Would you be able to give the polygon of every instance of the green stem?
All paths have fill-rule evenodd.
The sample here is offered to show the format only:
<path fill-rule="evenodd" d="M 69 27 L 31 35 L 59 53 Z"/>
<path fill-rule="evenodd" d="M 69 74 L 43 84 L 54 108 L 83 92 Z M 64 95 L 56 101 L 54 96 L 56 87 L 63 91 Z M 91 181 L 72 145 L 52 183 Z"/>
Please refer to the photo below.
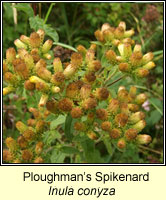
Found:
<path fill-rule="evenodd" d="M 67 18 L 66 13 L 65 7 L 63 2 L 61 5 L 62 16 L 64 20 L 66 32 L 69 45 L 73 46 L 72 45 L 70 34 L 70 29 Z"/>
<path fill-rule="evenodd" d="M 121 77 L 109 84 L 106 86 L 108 87 L 112 85 L 125 77 L 127 76 L 125 75 Z"/>
<path fill-rule="evenodd" d="M 160 109 L 159 107 L 158 109 L 158 105 L 157 107 L 150 99 L 149 101 L 154 107 L 154 109 L 155 107 L 157 111 L 162 115 L 163 115 L 163 113 Z"/>
<path fill-rule="evenodd" d="M 115 68 L 115 69 L 109 77 L 105 80 L 103 85 L 107 85 L 105 84 L 118 72 L 118 68 Z"/>
<path fill-rule="evenodd" d="M 44 23 L 45 25 L 51 12 L 52 8 L 55 4 L 56 3 L 51 3 L 51 4 L 47 12 L 46 16 L 44 20 Z"/>
<path fill-rule="evenodd" d="M 102 139 L 108 152 L 110 155 L 111 157 L 113 154 L 113 149 L 112 145 L 110 141 L 107 137 L 103 137 Z"/>

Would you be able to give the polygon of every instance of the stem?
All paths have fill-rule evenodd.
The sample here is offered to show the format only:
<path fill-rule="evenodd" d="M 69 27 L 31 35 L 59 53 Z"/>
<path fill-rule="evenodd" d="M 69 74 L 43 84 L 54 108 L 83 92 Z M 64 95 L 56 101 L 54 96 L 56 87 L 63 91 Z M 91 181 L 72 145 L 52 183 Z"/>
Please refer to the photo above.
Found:
<path fill-rule="evenodd" d="M 108 138 L 107 137 L 103 137 L 102 139 L 108 152 L 110 155 L 111 157 L 113 154 L 113 150 L 112 145 Z"/>
<path fill-rule="evenodd" d="M 72 45 L 70 34 L 70 31 L 68 30 L 70 30 L 67 18 L 66 13 L 65 7 L 63 2 L 61 5 L 62 15 L 62 16 L 64 20 L 65 26 L 67 37 L 67 38 L 69 45 L 73 46 Z"/>
<path fill-rule="evenodd" d="M 163 98 L 157 93 L 152 90 L 142 86 L 136 85 L 134 85 L 135 87 L 141 89 L 146 90 L 153 94 L 157 96 L 161 99 Z"/>
<path fill-rule="evenodd" d="M 109 84 L 106 86 L 108 87 L 112 85 L 125 77 L 127 76 L 125 75 L 121 77 Z"/>
<path fill-rule="evenodd" d="M 147 150 L 157 154 L 161 155 L 163 154 L 159 151 L 154 150 L 150 148 L 140 145 L 139 146 L 139 147 L 145 150 Z"/>
<path fill-rule="evenodd" d="M 112 77 L 113 76 L 117 73 L 118 69 L 116 68 L 110 76 L 105 80 L 103 85 L 107 85 L 106 84 Z"/>
<path fill-rule="evenodd" d="M 159 107 L 158 109 L 158 105 L 157 107 L 153 102 L 149 100 L 149 101 L 154 107 L 154 109 L 155 107 L 157 111 L 162 115 L 163 115 L 163 113 L 160 109 Z"/>
<path fill-rule="evenodd" d="M 39 16 L 41 19 L 41 9 L 42 5 L 43 4 L 39 3 Z"/>
<path fill-rule="evenodd" d="M 55 4 L 56 3 L 51 3 L 51 4 L 47 12 L 46 16 L 44 20 L 44 23 L 45 25 L 51 12 L 52 8 Z"/>

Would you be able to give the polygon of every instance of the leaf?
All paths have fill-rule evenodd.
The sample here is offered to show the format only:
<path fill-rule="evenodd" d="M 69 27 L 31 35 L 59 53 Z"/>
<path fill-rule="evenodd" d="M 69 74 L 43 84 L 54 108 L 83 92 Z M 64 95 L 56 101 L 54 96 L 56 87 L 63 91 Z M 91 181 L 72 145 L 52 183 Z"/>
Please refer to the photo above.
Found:
<path fill-rule="evenodd" d="M 75 147 L 64 146 L 60 149 L 62 153 L 69 154 L 74 154 L 79 153 L 78 149 L 74 148 Z"/>
<path fill-rule="evenodd" d="M 154 109 L 155 107 L 157 111 L 162 115 L 163 115 L 162 108 L 163 110 L 163 105 L 162 101 L 158 100 L 160 99 L 154 98 L 150 98 L 149 101 L 154 107 Z"/>
<path fill-rule="evenodd" d="M 34 17 L 34 11 L 33 10 L 29 3 L 20 3 L 14 6 L 14 7 L 18 9 L 19 10 L 24 11 L 29 17 L 33 17 L 32 16 Z"/>
<path fill-rule="evenodd" d="M 65 125 L 65 135 L 69 141 L 71 141 L 73 137 L 73 133 L 72 135 L 71 130 L 72 118 L 70 114 L 68 114 L 66 118 Z"/>
<path fill-rule="evenodd" d="M 98 41 L 91 41 L 92 44 L 94 44 L 102 46 L 104 45 L 100 42 Z"/>
<path fill-rule="evenodd" d="M 44 25 L 44 20 L 39 17 L 40 16 L 36 16 L 34 17 L 30 17 L 29 19 L 30 23 L 30 27 L 36 31 L 39 29 L 43 29 L 44 30 L 46 35 L 50 36 L 54 41 L 54 42 L 58 42 L 59 38 L 58 34 L 55 29 L 50 26 L 51 25 L 45 24 Z"/>
<path fill-rule="evenodd" d="M 149 126 L 152 126 L 159 122 L 159 120 L 160 120 L 162 116 L 157 110 L 153 110 L 150 114 L 150 115 L 146 120 L 146 121 Z"/>
<path fill-rule="evenodd" d="M 66 156 L 67 155 L 63 153 L 58 151 L 57 149 L 54 149 L 50 158 L 51 159 L 51 163 L 63 163 Z"/>
<path fill-rule="evenodd" d="M 55 42 L 52 44 L 62 46 L 63 47 L 74 51 L 77 52 L 77 51 L 78 50 L 73 47 L 69 45 L 67 45 L 63 43 L 57 42 Z"/>
<path fill-rule="evenodd" d="M 65 122 L 66 116 L 64 115 L 59 115 L 57 119 L 53 120 L 50 125 L 50 129 L 52 130 L 56 128 L 57 126 L 64 123 Z"/>
<path fill-rule="evenodd" d="M 61 137 L 60 133 L 58 131 L 54 130 L 55 131 L 51 130 L 53 131 L 47 131 L 43 133 L 43 141 L 45 144 L 50 145 L 52 142 L 53 141 L 56 139 L 60 139 Z"/>

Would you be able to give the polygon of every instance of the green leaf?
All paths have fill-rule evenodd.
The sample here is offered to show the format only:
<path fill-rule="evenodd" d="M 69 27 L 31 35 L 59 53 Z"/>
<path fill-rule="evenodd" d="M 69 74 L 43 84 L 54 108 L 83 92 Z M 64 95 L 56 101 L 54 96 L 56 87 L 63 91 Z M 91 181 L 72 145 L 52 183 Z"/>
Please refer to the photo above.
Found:
<path fill-rule="evenodd" d="M 65 122 L 66 116 L 64 115 L 59 115 L 57 119 L 53 120 L 50 125 L 50 129 L 52 130 L 56 128 L 57 126 L 64 123 Z"/>
<path fill-rule="evenodd" d="M 98 41 L 91 41 L 92 44 L 94 44 L 102 46 L 104 45 L 100 42 Z"/>
<path fill-rule="evenodd" d="M 51 130 L 53 131 L 47 131 L 43 133 L 43 141 L 45 144 L 50 145 L 52 142 L 53 141 L 56 139 L 60 139 L 61 137 L 60 133 L 58 131 L 54 130 L 55 131 Z"/>
<path fill-rule="evenodd" d="M 66 156 L 67 155 L 63 153 L 58 151 L 57 149 L 54 149 L 50 158 L 51 159 L 51 163 L 63 163 Z"/>
<path fill-rule="evenodd" d="M 14 6 L 14 7 L 18 9 L 19 10 L 20 10 L 24 12 L 30 17 L 34 17 L 34 13 L 32 8 L 29 3 L 20 3 Z"/>
<path fill-rule="evenodd" d="M 157 98 L 150 98 L 149 101 L 160 114 L 163 115 L 163 110 L 162 112 L 163 106 L 163 102 Z"/>
<path fill-rule="evenodd" d="M 69 141 L 71 141 L 73 137 L 73 133 L 72 135 L 71 130 L 72 118 L 70 114 L 68 114 L 66 118 L 65 125 L 65 135 Z"/>
<path fill-rule="evenodd" d="M 79 153 L 78 149 L 74 148 L 75 147 L 64 146 L 60 149 L 62 153 L 69 154 L 74 154 Z"/>
<path fill-rule="evenodd" d="M 55 42 L 52 44 L 62 46 L 63 47 L 74 51 L 77 52 L 77 51 L 78 50 L 73 47 L 69 45 L 63 43 L 57 42 Z"/>
<path fill-rule="evenodd" d="M 159 122 L 159 120 L 160 120 L 162 116 L 157 110 L 153 110 L 150 114 L 150 117 L 147 117 L 146 121 L 149 126 L 152 126 Z"/>
<path fill-rule="evenodd" d="M 29 19 L 30 23 L 30 27 L 36 31 L 39 29 L 43 29 L 44 30 L 46 35 L 50 36 L 54 41 L 54 42 L 58 42 L 59 38 L 58 34 L 55 29 L 50 26 L 51 25 L 45 24 L 44 25 L 44 20 L 39 17 L 40 16 L 36 16 L 34 17 L 30 17 Z"/>

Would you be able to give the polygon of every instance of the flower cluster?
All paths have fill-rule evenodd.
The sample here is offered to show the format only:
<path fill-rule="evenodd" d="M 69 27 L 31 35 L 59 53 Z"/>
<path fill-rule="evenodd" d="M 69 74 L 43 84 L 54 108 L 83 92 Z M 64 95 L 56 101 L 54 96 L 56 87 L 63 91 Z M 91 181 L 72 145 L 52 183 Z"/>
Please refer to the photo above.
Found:
<path fill-rule="evenodd" d="M 106 66 L 102 59 L 97 54 L 97 45 L 92 43 L 88 49 L 81 45 L 77 46 L 77 52 L 72 53 L 69 62 L 64 62 L 58 57 L 52 58 L 51 53 L 52 41 L 48 40 L 44 43 L 44 30 L 39 30 L 31 34 L 30 37 L 22 36 L 14 42 L 17 48 L 17 53 L 14 48 L 9 48 L 6 53 L 6 58 L 3 62 L 4 81 L 9 85 L 3 89 L 3 95 L 16 91 L 17 88 L 24 88 L 28 91 L 38 91 L 42 94 L 38 105 L 38 111 L 35 107 L 28 110 L 33 113 L 34 118 L 28 120 L 27 126 L 20 121 L 16 123 L 16 127 L 21 134 L 16 140 L 9 136 L 5 142 L 8 149 L 5 149 L 3 153 L 3 159 L 8 162 L 12 162 L 16 163 L 23 162 L 27 162 L 42 163 L 44 160 L 41 155 L 45 144 L 42 140 L 42 136 L 45 130 L 49 130 L 49 124 L 45 119 L 50 113 L 54 114 L 55 118 L 61 115 L 69 115 L 75 122 L 73 135 L 82 134 L 93 140 L 102 141 L 106 140 L 113 144 L 117 149 L 124 149 L 128 143 L 132 142 L 136 144 L 148 144 L 151 140 L 151 136 L 144 134 L 140 134 L 146 125 L 144 112 L 141 111 L 141 106 L 147 99 L 146 94 L 142 93 L 138 94 L 135 87 L 131 86 L 129 92 L 124 86 L 120 86 L 115 96 L 111 94 L 109 88 L 105 83 L 108 79 L 109 72 L 113 67 L 117 67 L 117 70 L 128 75 L 140 77 L 144 77 L 149 74 L 149 70 L 156 66 L 152 60 L 154 55 L 150 52 L 144 55 L 141 53 L 141 46 L 137 44 L 133 47 L 135 42 L 130 37 L 134 34 L 134 30 L 126 30 L 125 22 L 121 22 L 117 28 L 112 27 L 108 24 L 104 24 L 101 29 L 96 31 L 95 35 L 98 41 L 100 41 L 103 47 L 108 46 L 103 55 L 107 61 Z M 40 111 L 46 109 L 43 113 Z"/>

